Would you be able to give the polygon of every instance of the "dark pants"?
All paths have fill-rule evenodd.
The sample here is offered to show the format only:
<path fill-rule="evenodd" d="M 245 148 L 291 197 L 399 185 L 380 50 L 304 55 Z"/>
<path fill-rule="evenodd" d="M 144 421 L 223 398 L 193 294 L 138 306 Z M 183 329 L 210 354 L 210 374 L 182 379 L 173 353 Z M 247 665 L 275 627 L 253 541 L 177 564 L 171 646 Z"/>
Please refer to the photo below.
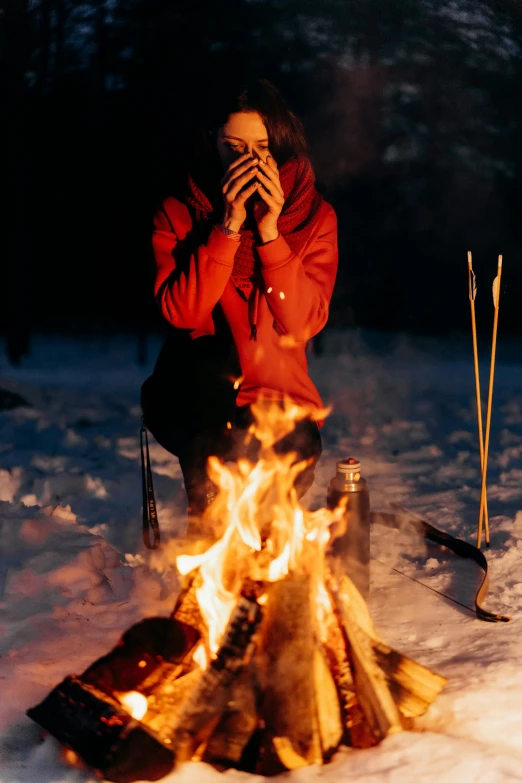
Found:
<path fill-rule="evenodd" d="M 254 438 L 245 439 L 249 428 L 254 419 L 250 407 L 236 407 L 231 417 L 231 429 L 227 429 L 225 421 L 221 427 L 207 420 L 205 427 L 190 426 L 181 413 L 166 409 L 160 410 L 151 406 L 149 414 L 141 396 L 144 413 L 144 422 L 155 438 L 164 448 L 178 457 L 183 475 L 190 515 L 200 515 L 217 494 L 217 488 L 208 478 L 206 469 L 208 457 L 214 455 L 224 462 L 245 458 L 254 463 L 259 459 L 260 442 Z M 308 419 L 296 423 L 295 429 L 275 444 L 274 449 L 279 454 L 296 452 L 296 461 L 311 459 L 311 464 L 296 477 L 295 486 L 298 497 L 302 497 L 313 483 L 315 467 L 322 450 L 321 436 L 317 424 Z"/>

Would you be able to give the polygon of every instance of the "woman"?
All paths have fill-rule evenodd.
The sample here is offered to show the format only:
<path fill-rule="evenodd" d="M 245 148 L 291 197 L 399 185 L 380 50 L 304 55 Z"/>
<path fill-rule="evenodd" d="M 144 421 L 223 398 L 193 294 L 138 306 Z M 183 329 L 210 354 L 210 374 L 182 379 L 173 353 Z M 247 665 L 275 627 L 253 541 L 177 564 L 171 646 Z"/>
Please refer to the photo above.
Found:
<path fill-rule="evenodd" d="M 189 515 L 200 515 L 216 493 L 205 472 L 208 455 L 231 461 L 243 455 L 255 461 L 257 442 L 246 445 L 243 437 L 253 419 L 249 406 L 261 396 L 282 401 L 286 396 L 313 413 L 324 406 L 308 373 L 305 344 L 325 326 L 337 269 L 337 229 L 335 212 L 316 191 L 301 123 L 286 105 L 276 88 L 266 80 L 257 80 L 227 97 L 220 89 L 216 106 L 209 106 L 203 145 L 198 146 L 185 192 L 165 199 L 154 218 L 153 247 L 156 267 L 154 292 L 159 309 L 172 328 L 151 376 L 142 386 L 143 421 L 161 445 L 179 457 L 189 504 Z M 295 451 L 299 459 L 310 458 L 310 467 L 299 476 L 296 486 L 299 497 L 312 485 L 315 465 L 321 453 L 320 423 L 307 418 L 275 446 L 279 452 Z"/>

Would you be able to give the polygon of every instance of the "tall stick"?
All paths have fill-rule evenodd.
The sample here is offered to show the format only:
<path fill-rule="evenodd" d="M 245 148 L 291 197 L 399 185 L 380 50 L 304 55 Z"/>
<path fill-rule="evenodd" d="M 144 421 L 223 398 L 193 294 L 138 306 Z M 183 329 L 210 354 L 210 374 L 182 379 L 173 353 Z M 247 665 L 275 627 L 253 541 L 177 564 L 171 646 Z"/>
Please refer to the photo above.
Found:
<path fill-rule="evenodd" d="M 476 285 L 476 280 L 472 265 L 472 254 L 469 250 L 467 255 L 468 261 L 469 295 L 471 311 L 472 334 L 476 398 L 478 431 L 480 454 L 480 460 L 481 478 L 484 471 L 484 443 L 483 436 L 482 407 L 479 372 L 477 338 L 475 309 Z M 484 507 L 484 520 L 486 540 L 489 540 L 489 522 L 487 500 L 486 496 Z M 478 524 L 482 525 L 482 515 Z"/>
<path fill-rule="evenodd" d="M 480 548 L 482 528 L 482 517 L 484 510 L 486 494 L 486 480 L 491 418 L 496 349 L 498 323 L 500 287 L 502 268 L 502 255 L 498 255 L 498 259 L 497 276 L 494 281 L 493 286 L 493 298 L 495 311 L 494 318 L 489 383 L 486 423 L 486 431 L 484 445 L 484 462 L 482 474 L 481 500 L 480 505 L 477 538 L 477 548 Z M 486 532 L 486 545 L 489 545 L 489 531 Z"/>

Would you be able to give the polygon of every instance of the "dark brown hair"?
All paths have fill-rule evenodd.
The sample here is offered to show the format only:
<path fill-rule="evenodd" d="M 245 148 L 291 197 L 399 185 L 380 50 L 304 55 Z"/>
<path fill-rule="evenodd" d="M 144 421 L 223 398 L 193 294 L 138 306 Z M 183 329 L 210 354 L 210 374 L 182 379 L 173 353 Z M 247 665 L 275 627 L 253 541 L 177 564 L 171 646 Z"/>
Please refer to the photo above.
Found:
<path fill-rule="evenodd" d="M 263 78 L 249 78 L 235 83 L 227 80 L 209 87 L 206 100 L 202 102 L 194 130 L 191 166 L 194 176 L 200 180 L 219 179 L 221 175 L 216 147 L 216 131 L 225 124 L 230 114 L 241 112 L 257 112 L 262 118 L 267 129 L 270 149 L 279 167 L 293 157 L 307 154 L 308 147 L 302 122 L 289 107 L 280 92 L 273 83 Z"/>
<path fill-rule="evenodd" d="M 230 114 L 240 112 L 257 112 L 262 118 L 268 132 L 269 146 L 280 166 L 290 158 L 307 152 L 307 144 L 302 123 L 287 105 L 278 89 L 267 79 L 254 79 L 228 91 L 220 90 L 212 99 L 207 116 L 207 128 L 213 132 L 225 124 Z"/>

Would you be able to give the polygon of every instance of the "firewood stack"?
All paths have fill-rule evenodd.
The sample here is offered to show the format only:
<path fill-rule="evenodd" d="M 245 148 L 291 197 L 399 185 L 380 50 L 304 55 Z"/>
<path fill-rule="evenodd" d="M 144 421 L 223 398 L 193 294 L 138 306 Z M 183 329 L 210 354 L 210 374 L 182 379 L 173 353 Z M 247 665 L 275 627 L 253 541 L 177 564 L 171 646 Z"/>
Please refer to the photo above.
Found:
<path fill-rule="evenodd" d="M 334 560 L 325 571 L 326 601 L 332 607 L 321 630 L 317 626 L 313 581 L 307 573 L 293 572 L 272 584 L 245 580 L 216 655 L 202 669 L 192 655 L 207 633 L 195 597 L 200 575 L 192 573 L 170 618 L 153 618 L 133 627 L 110 654 L 96 662 L 80 678 L 67 678 L 42 704 L 27 713 L 111 781 L 157 780 L 179 761 L 202 760 L 222 770 L 231 767 L 269 776 L 311 764 L 327 762 L 342 744 L 356 748 L 367 748 L 377 744 L 388 735 L 413 727 L 412 719 L 423 714 L 442 689 L 446 679 L 388 647 L 375 632 L 366 604 L 347 576 L 336 572 Z M 146 697 L 147 709 L 140 722 L 132 719 L 118 700 L 128 690 Z M 127 740 L 129 720 L 134 729 L 134 744 L 143 749 L 140 765 L 126 759 L 133 744 Z M 96 697 L 105 709 L 112 704 L 112 716 L 94 714 L 92 704 Z M 80 705 L 88 693 L 91 713 L 88 721 Z M 114 735 L 114 726 L 125 730 L 105 741 L 109 726 Z"/>
<path fill-rule="evenodd" d="M 233 612 L 220 650 L 205 672 L 188 673 L 173 680 L 179 690 L 184 679 L 193 678 L 189 697 L 167 718 L 159 690 L 154 697 L 164 737 L 170 739 L 177 759 L 201 759 L 221 768 L 233 767 L 269 776 L 307 765 L 327 762 L 341 744 L 357 748 L 366 748 L 377 744 L 388 735 L 413 727 L 413 719 L 423 714 L 445 685 L 446 679 L 388 647 L 377 635 L 364 600 L 346 575 L 334 572 L 338 565 L 333 560 L 326 576 L 327 599 L 332 609 L 322 630 L 317 628 L 313 582 L 308 574 L 292 572 L 278 582 L 250 587 L 248 600 L 242 596 Z M 234 627 L 241 627 L 241 616 L 252 631 L 230 642 Z M 184 615 L 184 604 L 191 601 L 190 590 L 172 615 L 174 619 Z M 181 739 L 181 734 L 190 736 L 190 743 Z M 261 606 L 257 601 L 261 595 L 264 599 Z M 199 625 L 203 637 L 206 631 Z"/>

